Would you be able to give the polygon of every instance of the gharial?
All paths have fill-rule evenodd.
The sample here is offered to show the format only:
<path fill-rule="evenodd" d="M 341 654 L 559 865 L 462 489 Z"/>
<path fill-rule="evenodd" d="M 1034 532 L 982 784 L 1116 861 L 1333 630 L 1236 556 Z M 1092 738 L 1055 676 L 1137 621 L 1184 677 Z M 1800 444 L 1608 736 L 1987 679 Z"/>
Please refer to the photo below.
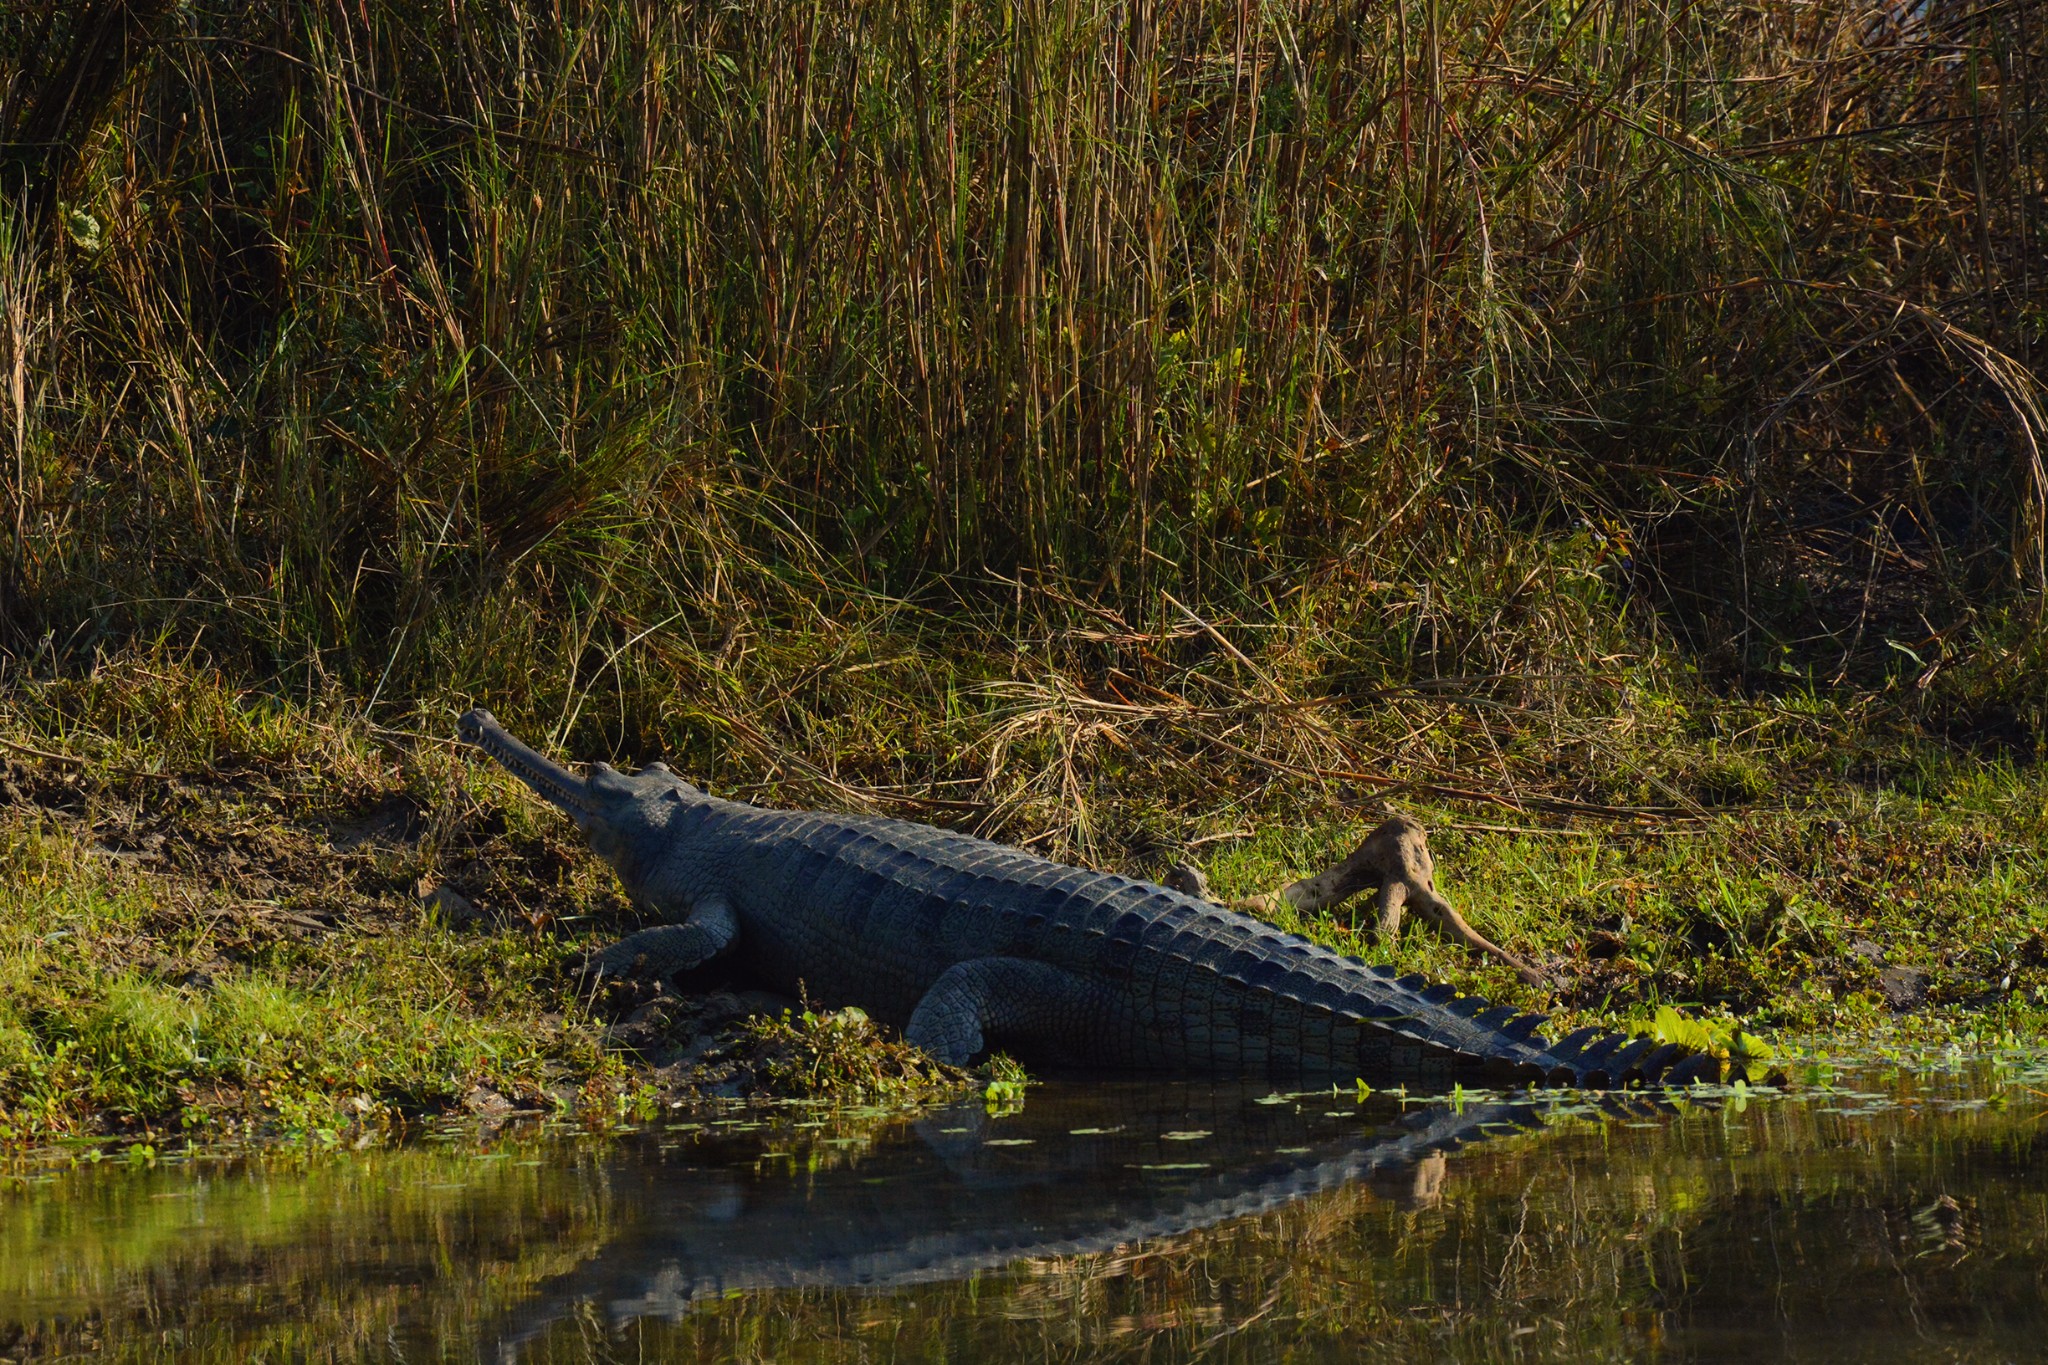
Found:
<path fill-rule="evenodd" d="M 763 985 L 830 1005 L 857 1005 L 939 1060 L 961 1066 L 997 1047 L 1039 1064 L 1188 1073 L 1291 1076 L 1439 1089 L 1461 1084 L 1561 1084 L 1593 1088 L 1720 1079 L 1721 1060 L 1676 1044 L 1584 1030 L 1551 1042 L 1538 1031 L 1544 1019 L 1340 954 L 1205 899 L 1125 876 L 1070 867 L 1008 846 L 915 823 L 876 817 L 764 809 L 708 796 L 657 762 L 630 776 L 599 762 L 582 778 L 527 747 L 479 708 L 460 717 L 459 732 L 573 820 L 639 904 L 672 920 L 635 933 L 594 957 L 599 972 L 666 975 L 721 958 Z"/>

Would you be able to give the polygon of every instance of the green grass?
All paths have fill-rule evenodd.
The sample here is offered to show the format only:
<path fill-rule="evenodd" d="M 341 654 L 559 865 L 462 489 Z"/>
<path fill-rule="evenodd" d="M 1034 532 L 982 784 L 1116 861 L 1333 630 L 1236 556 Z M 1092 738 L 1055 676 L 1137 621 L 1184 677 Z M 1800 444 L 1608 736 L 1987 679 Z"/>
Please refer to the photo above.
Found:
<path fill-rule="evenodd" d="M 409 893 L 449 828 L 445 820 L 404 840 L 351 844 L 350 819 L 368 804 L 430 786 L 438 803 L 466 800 L 462 769 L 430 753 L 426 771 L 379 763 L 362 737 L 307 730 L 308 714 L 277 700 L 233 695 L 213 679 L 168 666 L 9 696 L 7 732 L 51 753 L 83 746 L 75 722 L 86 721 L 109 769 L 16 759 L 9 772 L 15 801 L 0 827 L 0 1126 L 12 1140 L 100 1130 L 148 1137 L 197 1125 L 208 1135 L 284 1134 L 327 1143 L 384 1131 L 405 1118 L 455 1109 L 480 1086 L 548 1109 L 623 1084 L 624 1068 L 602 1048 L 599 1027 L 560 986 L 566 950 L 519 921 L 483 934 L 452 932 Z"/>
<path fill-rule="evenodd" d="M 750 1086 L 757 1093 L 793 1098 L 865 1103 L 884 1102 L 901 1104 L 957 1093 L 959 1080 L 951 1068 L 940 1066 L 872 1022 L 861 1009 L 850 1007 L 835 1011 L 818 1011 L 807 1006 L 799 1010 L 755 1017 L 743 1029 L 761 1058 Z"/>
<path fill-rule="evenodd" d="M 220 944 L 210 938 L 247 934 L 230 897 L 201 891 L 185 878 L 115 875 L 81 857 L 77 834 L 16 821 L 6 831 L 7 888 L 0 892 L 0 1137 L 25 1140 L 73 1130 L 150 1134 L 197 1124 L 214 1137 L 246 1131 L 336 1142 L 344 1134 L 375 1133 L 403 1117 L 452 1109 L 478 1085 L 534 1100 L 567 1076 L 576 1084 L 612 1074 L 591 1025 L 546 1012 L 560 953 L 525 939 L 479 943 L 416 921 L 394 933 L 341 929 L 313 944 L 285 940 Z"/>
<path fill-rule="evenodd" d="M 1642 1027 L 1660 1005 L 1733 1018 L 1812 1048 L 1881 1031 L 1904 1038 L 2040 1031 L 2048 989 L 2042 945 L 2048 930 L 2048 791 L 2038 774 L 1976 767 L 1939 802 L 1891 788 L 1827 782 L 1796 800 L 1721 814 L 1692 827 L 1582 828 L 1567 838 L 1459 831 L 1453 811 L 1414 811 L 1432 830 L 1441 888 L 1483 933 L 1541 962 L 1564 964 L 1569 984 L 1561 995 L 1560 1023 L 1625 1022 Z M 1212 860 L 1213 881 L 1226 894 L 1273 887 L 1366 828 L 1354 823 L 1310 832 L 1274 832 L 1232 847 Z M 1507 1000 L 1529 998 L 1504 968 L 1476 968 L 1459 950 L 1412 926 L 1397 946 L 1352 938 L 1348 915 L 1339 923 L 1290 924 L 1338 946 L 1434 975 L 1478 982 Z M 1926 971 L 1927 1006 L 1895 1015 L 1879 987 L 1880 965 L 1851 950 L 1874 944 L 1887 964 Z"/>

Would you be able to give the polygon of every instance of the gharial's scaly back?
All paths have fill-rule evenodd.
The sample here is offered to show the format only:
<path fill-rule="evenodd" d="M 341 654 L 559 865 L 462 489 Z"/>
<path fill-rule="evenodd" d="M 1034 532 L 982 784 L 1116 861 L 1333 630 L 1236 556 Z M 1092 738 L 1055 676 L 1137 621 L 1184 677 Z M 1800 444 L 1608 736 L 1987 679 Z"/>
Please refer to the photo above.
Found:
<path fill-rule="evenodd" d="M 1145 881 L 1071 867 L 985 840 L 889 818 L 767 811 L 703 796 L 663 770 L 627 778 L 600 765 L 580 780 L 507 735 L 485 711 L 464 716 L 462 730 L 536 791 L 568 812 L 644 904 L 681 919 L 634 934 L 593 960 L 601 971 L 683 971 L 735 948 L 783 990 L 803 981 L 840 1003 L 863 1005 L 940 1059 L 963 1064 L 995 1042 L 1028 1051 L 1034 1040 L 1092 1063 L 1352 1074 L 1376 1083 L 1547 1082 L 1595 1087 L 1720 1078 L 1720 1061 L 1679 1045 L 1584 1030 L 1552 1044 L 1537 1031 L 1542 1018 L 1335 952 L 1238 912 Z"/>

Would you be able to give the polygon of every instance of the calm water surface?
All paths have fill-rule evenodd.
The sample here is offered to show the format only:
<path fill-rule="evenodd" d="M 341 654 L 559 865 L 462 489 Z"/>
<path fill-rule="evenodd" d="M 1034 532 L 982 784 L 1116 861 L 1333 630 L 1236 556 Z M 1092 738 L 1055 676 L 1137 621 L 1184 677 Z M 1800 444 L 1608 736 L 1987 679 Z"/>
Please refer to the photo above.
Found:
<path fill-rule="evenodd" d="M 0 1358 L 491 1361 L 1694 1360 L 2020 1361 L 2048 1357 L 2048 1065 L 2003 1066 L 1859 1074 L 1823 1087 L 1694 1103 L 1469 1100 L 1444 1104 L 1195 1085 L 1045 1083 L 1013 1114 L 967 1104 L 920 1116 L 701 1116 L 603 1140 L 531 1132 L 460 1136 L 399 1151 L 27 1169 L 0 1183 Z"/>

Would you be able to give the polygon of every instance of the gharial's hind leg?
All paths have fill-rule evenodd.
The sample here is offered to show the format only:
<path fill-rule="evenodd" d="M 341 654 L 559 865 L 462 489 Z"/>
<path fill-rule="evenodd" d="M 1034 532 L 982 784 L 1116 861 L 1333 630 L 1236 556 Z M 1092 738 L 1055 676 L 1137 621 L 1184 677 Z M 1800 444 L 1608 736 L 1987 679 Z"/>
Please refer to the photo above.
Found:
<path fill-rule="evenodd" d="M 1025 1049 L 1073 1050 L 1074 1040 L 1086 1037 L 1092 1021 L 1099 1018 L 1104 1002 L 1100 987 L 1064 970 L 1025 958 L 987 957 L 954 964 L 938 977 L 915 1009 L 905 1029 L 905 1040 L 942 1062 L 961 1067 L 988 1051 L 992 1040 Z"/>
<path fill-rule="evenodd" d="M 658 979 L 697 967 L 727 949 L 737 937 L 737 925 L 731 906 L 721 898 L 707 898 L 693 907 L 686 921 L 643 929 L 589 956 L 585 970 L 598 977 L 619 976 Z"/>

